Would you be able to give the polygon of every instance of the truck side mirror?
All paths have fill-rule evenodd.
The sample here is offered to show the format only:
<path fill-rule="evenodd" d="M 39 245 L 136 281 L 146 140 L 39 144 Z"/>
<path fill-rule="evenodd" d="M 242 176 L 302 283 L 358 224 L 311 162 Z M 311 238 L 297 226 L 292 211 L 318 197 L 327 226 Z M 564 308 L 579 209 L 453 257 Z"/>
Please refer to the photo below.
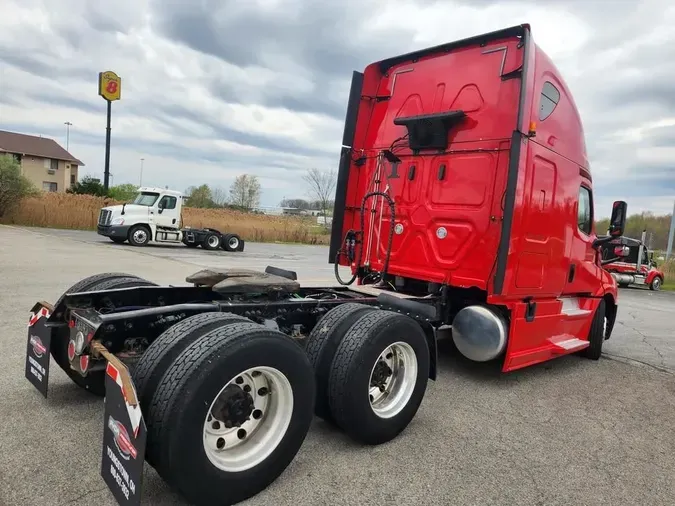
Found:
<path fill-rule="evenodd" d="M 609 235 L 613 237 L 619 237 L 623 235 L 625 229 L 626 219 L 627 203 L 624 201 L 615 201 L 613 204 L 613 208 L 610 220 Z"/>
<path fill-rule="evenodd" d="M 158 204 L 158 212 L 160 215 L 163 211 L 164 207 L 163 201 L 161 199 L 160 202 Z"/>

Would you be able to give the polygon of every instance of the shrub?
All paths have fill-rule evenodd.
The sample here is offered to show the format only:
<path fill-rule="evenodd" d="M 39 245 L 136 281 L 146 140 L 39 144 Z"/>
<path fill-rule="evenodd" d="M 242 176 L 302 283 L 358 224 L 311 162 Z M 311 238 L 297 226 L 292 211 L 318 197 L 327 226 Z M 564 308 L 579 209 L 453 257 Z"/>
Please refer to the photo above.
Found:
<path fill-rule="evenodd" d="M 16 209 L 24 198 L 33 195 L 37 195 L 38 191 L 30 181 L 26 177 L 21 174 L 21 167 L 18 161 L 10 154 L 2 154 L 0 157 L 0 218 L 1 218 Z"/>

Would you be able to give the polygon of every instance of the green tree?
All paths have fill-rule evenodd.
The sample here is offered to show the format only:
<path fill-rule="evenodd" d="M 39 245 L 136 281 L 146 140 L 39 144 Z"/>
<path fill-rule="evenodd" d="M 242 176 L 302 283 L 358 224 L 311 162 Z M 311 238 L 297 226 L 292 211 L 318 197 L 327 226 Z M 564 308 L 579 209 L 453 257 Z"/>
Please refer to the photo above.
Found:
<path fill-rule="evenodd" d="M 138 189 L 138 186 L 133 184 L 121 184 L 109 188 L 108 195 L 110 198 L 121 201 L 129 201 L 133 199 L 137 193 Z"/>
<path fill-rule="evenodd" d="M 30 196 L 37 195 L 39 192 L 31 182 L 26 177 L 21 174 L 21 167 L 19 162 L 10 154 L 0 155 L 0 218 L 12 211 L 20 202 L 24 198 Z"/>
<path fill-rule="evenodd" d="M 80 194 L 87 194 L 97 196 L 106 196 L 106 192 L 104 187 L 100 180 L 91 176 L 84 176 L 82 180 L 78 182 L 71 186 L 71 188 L 67 190 L 67 193 Z"/>
<path fill-rule="evenodd" d="M 237 208 L 248 211 L 259 205 L 261 190 L 261 186 L 256 176 L 247 174 L 243 174 L 237 177 L 230 188 L 230 199 L 231 205 Z"/>
<path fill-rule="evenodd" d="M 187 189 L 185 193 L 188 196 L 186 204 L 187 206 L 199 208 L 211 208 L 216 207 L 213 198 L 211 190 L 207 184 L 203 184 L 197 187 L 192 186 Z"/>

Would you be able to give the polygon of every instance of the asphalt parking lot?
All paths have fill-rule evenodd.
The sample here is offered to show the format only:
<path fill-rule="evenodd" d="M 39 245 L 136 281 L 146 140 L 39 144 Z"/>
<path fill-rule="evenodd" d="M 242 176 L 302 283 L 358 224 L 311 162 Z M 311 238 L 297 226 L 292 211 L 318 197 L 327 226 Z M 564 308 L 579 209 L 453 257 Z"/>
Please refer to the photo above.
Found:
<path fill-rule="evenodd" d="M 502 376 L 496 368 L 470 364 L 455 355 L 445 341 L 440 341 L 440 379 L 430 383 L 422 406 L 410 427 L 393 442 L 375 448 L 359 446 L 317 419 L 296 459 L 281 477 L 265 491 L 243 504 L 250 505 L 451 505 L 675 505 L 675 373 L 675 294 L 629 289 L 620 291 L 620 313 L 614 336 L 605 345 L 606 356 L 595 362 L 571 356 Z M 209 252 L 178 247 L 135 248 L 113 244 L 93 233 L 0 227 L 0 316 L 4 325 L 0 340 L 3 350 L 0 361 L 0 505 L 115 505 L 114 500 L 100 476 L 103 403 L 72 384 L 52 361 L 49 399 L 44 399 L 23 376 L 27 313 L 36 300 L 53 301 L 75 281 L 97 272 L 125 271 L 165 284 L 182 284 L 185 277 L 204 266 L 263 268 L 270 264 L 298 271 L 301 282 L 334 284 L 326 247 L 247 244 L 244 253 Z M 144 477 L 144 504 L 166 506 L 183 503 L 147 464 Z"/>

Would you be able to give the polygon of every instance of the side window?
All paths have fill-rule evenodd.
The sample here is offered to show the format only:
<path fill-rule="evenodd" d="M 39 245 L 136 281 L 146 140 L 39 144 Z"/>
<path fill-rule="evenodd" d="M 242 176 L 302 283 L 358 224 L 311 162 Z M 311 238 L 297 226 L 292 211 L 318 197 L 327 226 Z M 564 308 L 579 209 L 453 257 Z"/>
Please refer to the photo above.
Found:
<path fill-rule="evenodd" d="M 168 196 L 164 196 L 161 201 L 159 205 L 159 207 L 170 210 L 171 209 L 175 209 L 177 200 L 176 197 Z"/>
<path fill-rule="evenodd" d="M 560 100 L 560 92 L 553 84 L 548 81 L 544 83 L 540 99 L 540 103 L 539 120 L 542 121 L 550 116 Z"/>
<path fill-rule="evenodd" d="M 592 201 L 591 192 L 587 187 L 580 187 L 578 203 L 578 228 L 587 235 L 591 234 L 593 216 L 592 215 Z"/>

